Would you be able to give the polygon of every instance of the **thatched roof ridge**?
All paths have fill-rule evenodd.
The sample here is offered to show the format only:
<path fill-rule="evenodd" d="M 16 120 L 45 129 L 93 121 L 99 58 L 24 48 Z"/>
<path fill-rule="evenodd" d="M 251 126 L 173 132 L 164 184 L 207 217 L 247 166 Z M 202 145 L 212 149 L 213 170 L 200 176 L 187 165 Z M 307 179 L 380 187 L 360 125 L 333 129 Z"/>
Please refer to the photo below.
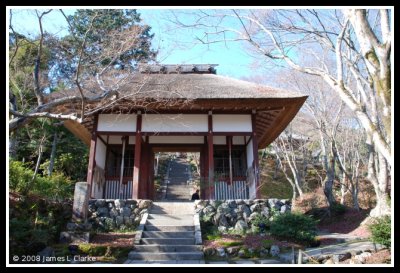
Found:
<path fill-rule="evenodd" d="M 148 74 L 138 73 L 131 76 L 131 79 L 127 80 L 124 84 L 119 86 L 118 92 L 122 95 L 127 95 L 131 94 L 133 98 L 163 98 L 198 99 L 226 99 L 269 98 L 295 98 L 304 97 L 304 95 L 294 92 L 282 89 L 275 88 L 246 81 L 227 77 L 213 74 L 196 74 L 192 73 L 178 74 L 160 74 L 150 73 Z M 95 86 L 87 86 L 85 96 L 92 97 L 104 92 L 99 88 L 95 88 Z M 66 95 L 78 94 L 76 90 L 68 90 L 59 92 L 50 95 L 50 99 Z"/>

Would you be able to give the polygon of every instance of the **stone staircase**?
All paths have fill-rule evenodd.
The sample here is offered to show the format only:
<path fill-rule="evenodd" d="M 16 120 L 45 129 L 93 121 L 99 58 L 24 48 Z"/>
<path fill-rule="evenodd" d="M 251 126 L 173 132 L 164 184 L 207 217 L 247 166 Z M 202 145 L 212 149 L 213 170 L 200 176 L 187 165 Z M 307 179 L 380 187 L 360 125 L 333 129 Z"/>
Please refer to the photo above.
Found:
<path fill-rule="evenodd" d="M 170 166 L 169 175 L 168 180 L 169 178 L 169 183 L 167 187 L 166 194 L 166 199 L 171 200 L 190 200 L 191 196 L 190 192 L 190 188 L 187 184 L 187 180 L 189 179 L 189 166 L 187 162 L 183 159 L 176 159 L 175 161 L 171 162 Z"/>
<path fill-rule="evenodd" d="M 134 250 L 129 253 L 128 260 L 124 263 L 132 263 L 136 264 L 149 263 L 164 264 L 173 263 L 188 264 L 204 263 L 204 256 L 202 251 L 201 238 L 199 232 L 199 227 L 196 227 L 195 222 L 196 222 L 193 202 L 155 202 L 147 218 L 139 245 L 135 245 Z"/>

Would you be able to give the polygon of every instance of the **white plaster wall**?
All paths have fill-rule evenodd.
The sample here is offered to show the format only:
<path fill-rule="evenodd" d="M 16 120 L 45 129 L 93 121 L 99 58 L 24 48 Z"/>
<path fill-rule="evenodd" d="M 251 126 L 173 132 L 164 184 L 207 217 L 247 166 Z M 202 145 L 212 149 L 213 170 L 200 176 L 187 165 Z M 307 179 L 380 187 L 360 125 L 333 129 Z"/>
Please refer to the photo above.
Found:
<path fill-rule="evenodd" d="M 98 131 L 127 132 L 135 132 L 136 130 L 136 114 L 101 114 L 99 115 L 98 124 Z"/>
<path fill-rule="evenodd" d="M 247 160 L 247 164 L 248 168 L 251 167 L 254 159 L 253 152 L 253 141 L 251 140 L 248 144 L 246 148 Z M 249 190 L 249 198 L 251 199 L 255 199 L 256 197 L 256 187 L 254 179 L 253 181 L 250 181 Z"/>
<path fill-rule="evenodd" d="M 244 136 L 233 136 L 232 140 L 232 144 L 235 145 L 243 145 L 245 144 L 245 140 Z"/>
<path fill-rule="evenodd" d="M 186 143 L 193 144 L 203 144 L 204 142 L 204 136 L 150 136 L 149 139 L 149 143 L 166 144 L 182 144 Z"/>
<path fill-rule="evenodd" d="M 146 114 L 142 116 L 142 131 L 145 132 L 208 132 L 208 116 L 199 114 Z"/>
<path fill-rule="evenodd" d="M 251 132 L 252 128 L 251 115 L 238 115 L 234 114 L 236 115 L 214 115 L 212 116 L 213 122 L 213 131 L 216 132 Z"/>
<path fill-rule="evenodd" d="M 105 167 L 106 151 L 106 147 L 103 143 L 99 138 L 97 138 L 96 149 L 95 157 L 96 165 L 102 168 L 103 170 Z"/>
<path fill-rule="evenodd" d="M 213 144 L 216 145 L 226 145 L 226 136 L 213 136 Z"/>
<path fill-rule="evenodd" d="M 254 160 L 253 153 L 253 141 L 251 140 L 246 147 L 247 161 L 247 165 L 248 167 L 252 166 L 253 160 Z"/>

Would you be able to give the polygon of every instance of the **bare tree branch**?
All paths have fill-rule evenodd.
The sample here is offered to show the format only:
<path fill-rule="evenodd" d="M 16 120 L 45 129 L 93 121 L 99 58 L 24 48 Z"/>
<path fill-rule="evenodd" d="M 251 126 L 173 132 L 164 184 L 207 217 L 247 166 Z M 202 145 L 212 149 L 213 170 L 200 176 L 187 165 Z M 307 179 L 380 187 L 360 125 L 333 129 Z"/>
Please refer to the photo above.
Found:
<path fill-rule="evenodd" d="M 40 34 L 38 50 L 34 68 L 34 81 L 35 85 L 34 92 L 37 99 L 37 101 L 38 105 L 42 105 L 44 101 L 40 83 L 39 73 L 40 69 L 41 62 L 41 58 L 43 46 L 44 33 L 43 31 L 42 20 L 43 16 L 51 12 L 53 10 L 51 9 L 49 10 L 44 12 L 39 15 L 38 11 L 36 10 L 35 10 L 38 20 L 40 30 Z"/>

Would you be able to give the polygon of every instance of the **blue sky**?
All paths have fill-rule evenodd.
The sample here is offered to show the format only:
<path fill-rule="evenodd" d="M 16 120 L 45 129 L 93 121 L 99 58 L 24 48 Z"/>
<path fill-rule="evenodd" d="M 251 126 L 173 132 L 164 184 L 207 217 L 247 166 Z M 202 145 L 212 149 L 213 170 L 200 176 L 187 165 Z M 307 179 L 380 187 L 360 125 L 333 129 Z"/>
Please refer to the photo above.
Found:
<path fill-rule="evenodd" d="M 218 64 L 217 69 L 217 74 L 237 78 L 246 78 L 254 74 L 254 67 L 250 67 L 255 59 L 247 54 L 241 43 L 233 42 L 226 44 L 213 44 L 208 46 L 199 44 L 195 45 L 192 41 L 195 36 L 201 36 L 203 32 L 197 31 L 171 30 L 171 24 L 167 20 L 170 15 L 171 10 L 147 9 L 138 9 L 144 22 L 152 27 L 152 30 L 155 35 L 153 42 L 153 46 L 159 50 L 158 60 L 162 63 L 167 64 L 188 64 L 192 63 L 199 64 L 205 63 Z M 17 9 L 13 11 L 13 25 L 18 32 L 33 35 L 38 33 L 38 24 L 33 10 L 25 10 Z M 56 9 L 44 17 L 43 22 L 44 29 L 52 33 L 56 33 L 61 36 L 66 34 L 67 23 L 61 13 Z M 63 9 L 67 15 L 74 13 L 75 9 Z"/>

